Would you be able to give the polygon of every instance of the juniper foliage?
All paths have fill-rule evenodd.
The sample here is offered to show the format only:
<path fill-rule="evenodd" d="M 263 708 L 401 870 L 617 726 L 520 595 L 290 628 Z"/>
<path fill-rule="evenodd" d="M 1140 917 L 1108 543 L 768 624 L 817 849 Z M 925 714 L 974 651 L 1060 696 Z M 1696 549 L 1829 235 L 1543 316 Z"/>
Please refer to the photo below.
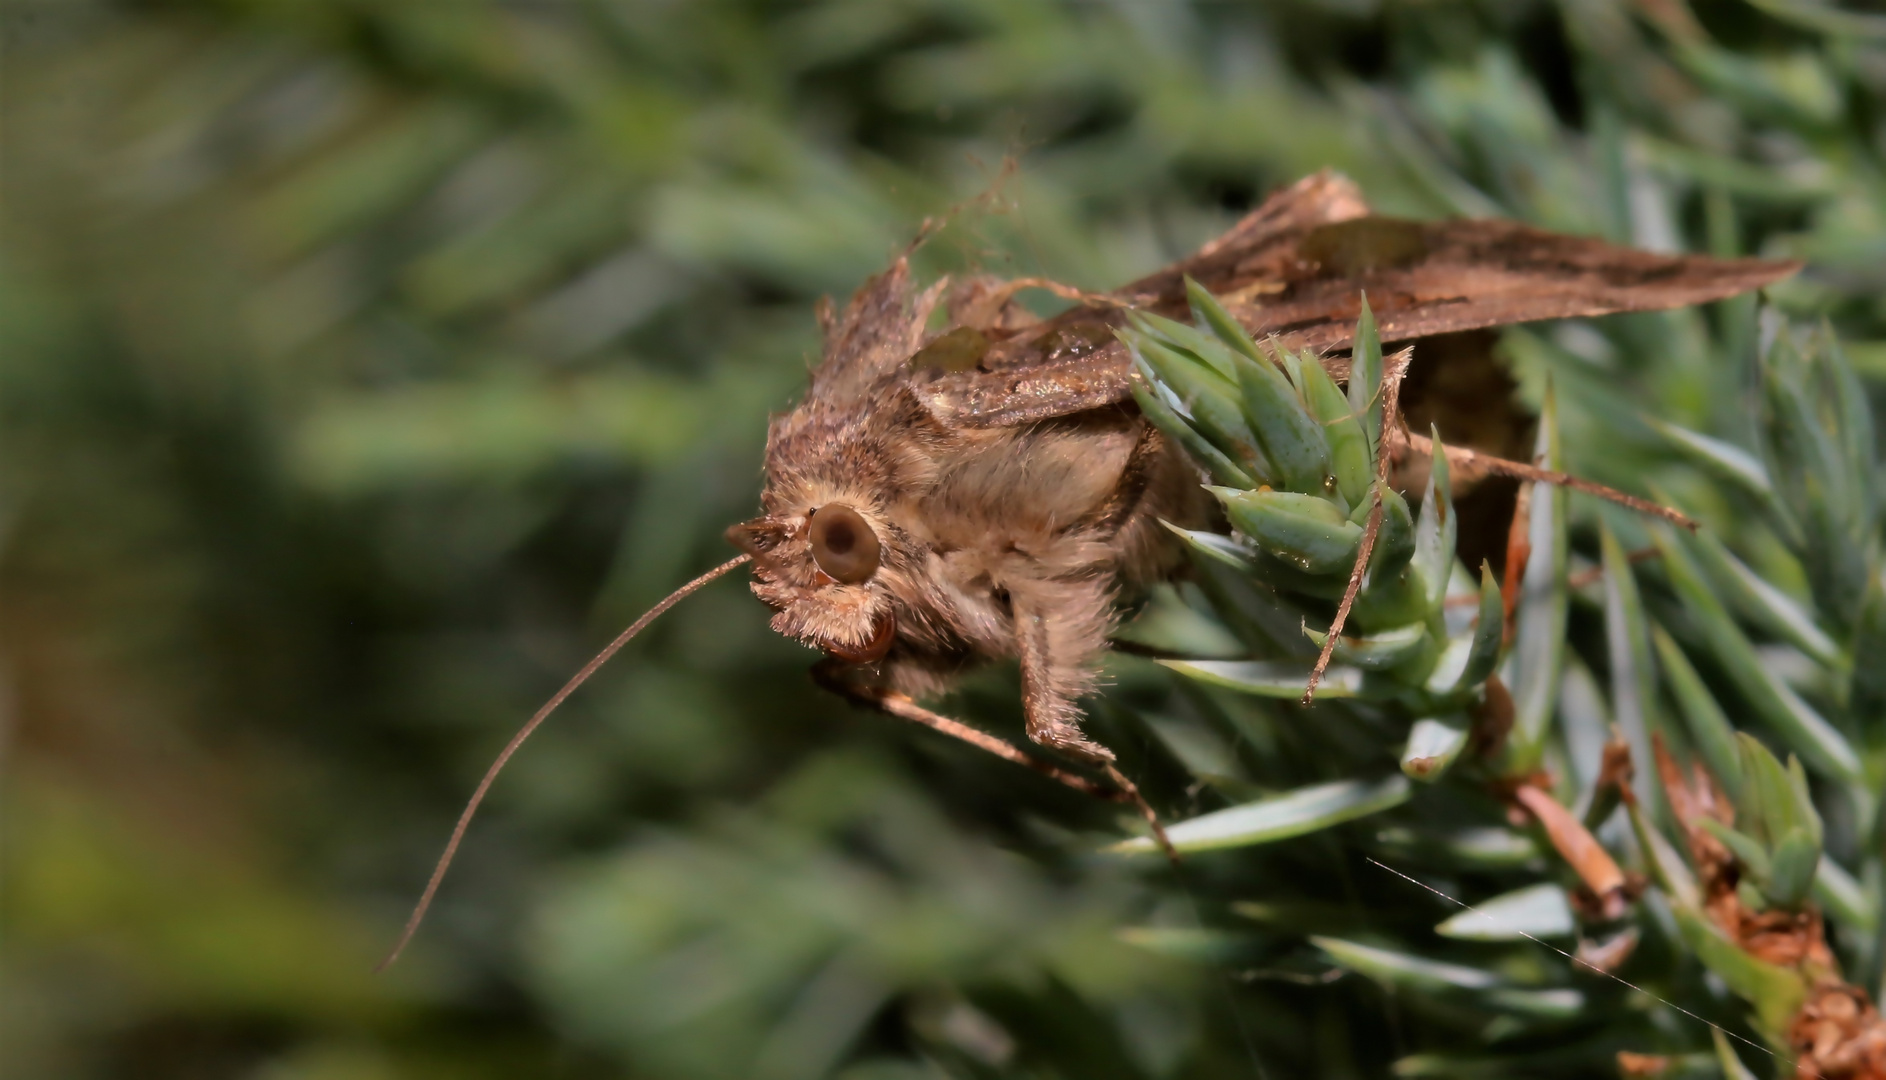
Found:
<path fill-rule="evenodd" d="M 1697 1074 L 1786 1068 L 1659 1001 L 1782 1053 L 1826 976 L 1879 993 L 1882 579 L 1870 396 L 1886 373 L 1879 123 L 1886 31 L 1874 13 L 1801 0 L 1072 4 L 1043 0 L 367 3 L 350 0 L 7 3 L 0 311 L 0 636 L 8 686 L 0 1033 L 11 1069 L 30 1076 L 1146 1077 L 1594 1074 L 1630 1051 Z M 925 274 L 972 267 L 1105 289 L 1196 247 L 1267 191 L 1323 167 L 1342 169 L 1387 213 L 1502 215 L 1648 247 L 1804 257 L 1810 270 L 1756 303 L 1506 331 L 1498 355 L 1538 433 L 1506 450 L 1691 511 L 1694 538 L 1552 489 L 1531 495 L 1529 575 L 1494 667 L 1514 710 L 1499 749 L 1475 742 L 1506 523 L 1445 473 L 1382 499 L 1395 529 L 1321 701 L 1306 713 L 1281 689 L 1314 652 L 1355 509 L 1374 497 L 1347 414 L 1301 359 L 1251 355 L 1273 406 L 1317 420 L 1339 500 L 1254 475 L 1217 477 L 1244 539 L 1193 537 L 1212 561 L 1122 632 L 1172 662 L 1122 653 L 1095 719 L 1194 849 L 1181 878 L 1114 844 L 1135 823 L 997 763 L 848 712 L 807 685 L 803 656 L 732 583 L 704 591 L 588 689 L 503 778 L 420 945 L 388 979 L 368 976 L 469 786 L 512 728 L 612 631 L 723 551 L 718 532 L 751 510 L 764 421 L 802 382 L 817 295 L 849 291 L 932 214 L 969 204 L 923 254 Z M 1583 875 L 1503 795 L 1541 775 L 1540 790 L 1647 886 L 1579 900 Z M 1711 917 L 1731 901 L 1764 927 L 1823 913 L 1826 956 L 1757 956 Z M 1019 739 L 1012 674 L 992 671 L 947 707 Z M 1632 752 L 1635 813 L 1597 780 L 1613 723 Z M 1206 325 L 1141 327 L 1146 363 L 1186 361 Z M 1683 827 L 1699 762 L 1736 816 Z M 1602 959 L 1607 944 L 1639 995 L 1514 932 Z M 1473 409 L 1415 419 L 1461 445 L 1485 434 Z M 1481 908 L 1468 917 L 1370 858 Z"/>

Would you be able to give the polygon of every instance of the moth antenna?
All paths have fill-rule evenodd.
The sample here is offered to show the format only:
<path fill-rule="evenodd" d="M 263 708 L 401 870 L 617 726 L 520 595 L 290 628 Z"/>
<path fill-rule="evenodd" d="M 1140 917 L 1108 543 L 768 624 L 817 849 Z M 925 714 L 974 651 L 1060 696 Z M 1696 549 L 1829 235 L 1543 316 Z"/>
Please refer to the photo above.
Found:
<path fill-rule="evenodd" d="M 972 213 L 998 208 L 992 212 L 999 212 L 1004 187 L 1019 171 L 1019 161 L 1012 153 L 1004 157 L 994 177 L 981 192 L 950 204 L 937 215 L 925 217 L 916 236 L 902 254 L 909 256 L 950 225 Z"/>
<path fill-rule="evenodd" d="M 642 615 L 587 663 L 516 732 L 490 765 L 462 811 L 430 878 L 390 953 L 373 969 L 376 973 L 384 971 L 395 962 L 412 939 L 424 918 L 467 830 L 469 823 L 500 771 L 521 745 L 564 701 L 645 627 L 680 601 L 709 583 L 752 559 L 751 554 L 742 554 L 697 577 L 678 588 Z"/>

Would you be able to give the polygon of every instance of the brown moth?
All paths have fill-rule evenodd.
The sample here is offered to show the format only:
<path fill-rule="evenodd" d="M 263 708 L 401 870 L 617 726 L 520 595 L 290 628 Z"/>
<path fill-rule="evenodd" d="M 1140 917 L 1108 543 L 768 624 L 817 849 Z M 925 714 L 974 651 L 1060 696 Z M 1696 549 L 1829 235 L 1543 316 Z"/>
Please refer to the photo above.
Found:
<path fill-rule="evenodd" d="M 1016 285 L 973 281 L 949 297 L 947 327 L 927 334 L 943 285 L 913 297 L 903 259 L 858 292 L 840 317 L 825 313 L 825 351 L 803 402 L 771 423 L 761 515 L 728 533 L 753 559 L 755 595 L 776 611 L 772 628 L 829 654 L 817 670 L 820 683 L 893 714 L 938 726 L 912 700 L 943 690 L 962 669 L 994 657 L 1019 659 L 1027 735 L 1049 750 L 1106 770 L 1125 793 L 1133 789 L 1111 766 L 1114 755 L 1081 732 L 1079 706 L 1115 622 L 1115 597 L 1171 573 L 1179 558 L 1159 520 L 1197 525 L 1209 512 L 1195 469 L 1132 408 L 1126 350 L 1112 334 L 1130 308 L 1183 317 L 1187 275 L 1217 294 L 1250 332 L 1294 348 L 1346 348 L 1366 291 L 1385 343 L 1537 319 L 1673 307 L 1726 297 L 1790 274 L 1795 264 L 1655 255 L 1500 221 L 1413 222 L 1371 217 L 1352 182 L 1324 172 L 1278 193 L 1225 234 L 1182 262 L 1044 322 L 1033 322 L 1011 300 Z"/>
<path fill-rule="evenodd" d="M 1353 182 L 1326 171 L 1281 191 L 1191 257 L 1105 296 L 1084 295 L 1047 282 L 980 279 L 914 293 L 904 258 L 862 288 L 840 314 L 823 305 L 824 350 L 802 402 L 770 423 L 761 514 L 727 532 L 745 554 L 686 584 L 617 638 L 514 736 L 470 800 L 398 945 L 410 939 L 489 783 L 521 742 L 573 689 L 656 615 L 718 575 L 751 561 L 754 594 L 774 611 L 773 629 L 828 654 L 813 670 L 819 683 L 865 705 L 935 728 L 1094 794 L 1134 801 L 1158 832 L 1157 821 L 1106 748 L 1083 733 L 1079 699 L 1091 689 L 1123 595 L 1176 572 L 1183 560 L 1159 522 L 1198 525 L 1211 513 L 1197 470 L 1134 409 L 1129 360 L 1114 334 L 1129 308 L 1183 317 L 1187 275 L 1217 295 L 1252 335 L 1331 354 L 1347 348 L 1366 292 L 1384 343 L 1535 320 L 1676 307 L 1724 298 L 1789 275 L 1799 264 L 1652 254 L 1502 221 L 1413 222 L 1372 216 Z M 1027 735 L 1037 744 L 1108 775 L 1111 789 L 918 705 L 974 665 L 1006 657 L 1019 660 Z M 1054 319 L 1036 320 L 1012 300 L 1022 287 L 1047 287 L 1082 302 Z M 927 329 L 941 306 L 947 325 Z"/>

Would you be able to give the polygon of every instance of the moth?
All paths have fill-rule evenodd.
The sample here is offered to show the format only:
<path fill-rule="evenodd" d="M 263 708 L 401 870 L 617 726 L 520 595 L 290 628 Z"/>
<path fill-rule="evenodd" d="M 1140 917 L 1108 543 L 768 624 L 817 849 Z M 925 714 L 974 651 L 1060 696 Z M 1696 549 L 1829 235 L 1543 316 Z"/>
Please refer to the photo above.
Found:
<path fill-rule="evenodd" d="M 940 282 L 918 293 L 904 257 L 862 287 L 840 313 L 822 304 L 823 352 L 802 401 L 769 424 L 761 514 L 727 531 L 743 554 L 687 584 L 631 626 L 519 731 L 474 793 L 399 944 L 403 947 L 431 899 L 472 814 L 497 771 L 550 710 L 651 619 L 714 577 L 750 562 L 753 593 L 773 611 L 772 629 L 826 653 L 813 670 L 817 682 L 863 705 L 937 729 L 1092 793 L 1136 802 L 1156 829 L 1158 823 L 1109 750 L 1083 731 L 1080 699 L 1091 690 L 1123 597 L 1178 572 L 1184 560 L 1161 521 L 1197 527 L 1213 513 L 1195 467 L 1135 410 L 1128 353 L 1113 335 L 1130 309 L 1183 317 L 1188 275 L 1216 294 L 1253 336 L 1332 355 L 1348 348 L 1365 292 L 1385 344 L 1535 320 L 1668 308 L 1715 300 L 1765 285 L 1797 269 L 1797 263 L 1652 254 L 1494 219 L 1418 222 L 1373 216 L 1352 181 L 1325 171 L 1285 188 L 1192 256 L 1104 296 L 1081 294 L 1039 280 Z M 976 664 L 1017 660 L 1027 737 L 1055 756 L 1050 761 L 920 706 Z M 1038 321 L 1014 297 L 1028 286 L 1051 287 L 1080 301 L 1058 317 Z M 1070 764 L 1103 772 L 1110 787 L 1063 766 Z"/>

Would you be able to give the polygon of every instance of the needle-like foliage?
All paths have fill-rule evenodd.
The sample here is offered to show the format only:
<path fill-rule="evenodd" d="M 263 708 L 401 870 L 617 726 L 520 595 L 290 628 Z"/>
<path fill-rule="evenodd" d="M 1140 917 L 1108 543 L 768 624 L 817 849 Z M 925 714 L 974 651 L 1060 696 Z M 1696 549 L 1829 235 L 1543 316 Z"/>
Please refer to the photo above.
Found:
<path fill-rule="evenodd" d="M 1880 983 L 1886 618 L 1873 397 L 1885 372 L 1886 24 L 1865 5 L 1788 0 L 1065 3 L 1060 0 L 571 0 L 16 2 L 0 7 L 0 659 L 0 1044 L 9 1076 L 1153 1078 L 1869 1075 Z M 1408 434 L 1569 472 L 1689 512 L 1694 535 L 1577 494 L 1398 461 L 1381 484 L 1383 354 L 1363 348 L 1347 376 L 1230 334 L 1203 294 L 1189 323 L 1136 324 L 1142 407 L 1211 474 L 1228 531 L 1188 535 L 1198 573 L 1143 600 L 1090 714 L 1190 852 L 1177 873 L 1131 838 L 1138 819 L 820 696 L 754 601 L 728 582 L 704 589 L 584 689 L 505 774 L 416 948 L 386 977 L 371 976 L 467 791 L 515 725 L 640 609 L 727 554 L 720 531 L 751 512 L 766 418 L 800 392 L 820 294 L 846 294 L 936 216 L 917 273 L 982 271 L 1108 289 L 1196 248 L 1271 190 L 1324 167 L 1349 174 L 1381 212 L 1424 218 L 1494 214 L 1649 248 L 1805 258 L 1809 269 L 1758 300 L 1420 344 L 1401 399 Z M 951 712 L 1019 741 L 1012 672 L 991 671 L 949 703 Z M 1298 704 L 1377 504 L 1380 530 L 1314 705 Z"/>

